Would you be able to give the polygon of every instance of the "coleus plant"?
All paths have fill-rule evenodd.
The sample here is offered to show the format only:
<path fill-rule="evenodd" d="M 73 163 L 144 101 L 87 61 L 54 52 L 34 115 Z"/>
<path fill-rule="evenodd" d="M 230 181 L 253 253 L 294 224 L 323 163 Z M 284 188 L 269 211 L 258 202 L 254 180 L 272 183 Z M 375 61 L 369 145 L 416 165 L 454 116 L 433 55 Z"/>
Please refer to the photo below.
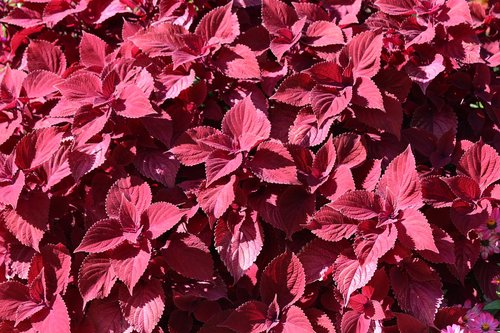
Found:
<path fill-rule="evenodd" d="M 500 204 L 500 77 L 500 4 L 494 1 L 438 0 L 353 0 L 349 1 L 213 0 L 11 0 L 0 3 L 0 332 L 259 333 L 366 332 L 495 332 L 498 327 Z"/>

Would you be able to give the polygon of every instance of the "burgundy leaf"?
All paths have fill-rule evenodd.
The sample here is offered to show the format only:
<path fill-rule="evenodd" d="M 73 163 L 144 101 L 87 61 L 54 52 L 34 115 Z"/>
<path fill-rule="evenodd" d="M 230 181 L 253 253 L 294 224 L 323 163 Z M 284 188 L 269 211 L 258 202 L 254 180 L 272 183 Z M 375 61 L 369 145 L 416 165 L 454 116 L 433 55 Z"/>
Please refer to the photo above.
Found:
<path fill-rule="evenodd" d="M 260 284 L 260 292 L 262 300 L 269 305 L 276 295 L 280 308 L 285 308 L 293 304 L 302 297 L 305 287 L 305 273 L 301 263 L 295 254 L 289 252 L 285 252 L 272 260 L 270 264 L 265 269 L 262 274 Z"/>
<path fill-rule="evenodd" d="M 78 287 L 84 302 L 85 303 L 97 298 L 105 298 L 110 294 L 111 290 L 115 283 L 117 277 L 111 265 L 110 259 L 102 255 L 91 254 L 85 258 L 80 268 L 78 276 Z"/>
<path fill-rule="evenodd" d="M 280 141 L 274 140 L 261 143 L 258 147 L 253 159 L 248 162 L 247 165 L 251 171 L 259 177 L 263 181 L 268 183 L 287 184 L 299 184 L 297 177 L 297 171 L 292 157 L 286 148 Z"/>

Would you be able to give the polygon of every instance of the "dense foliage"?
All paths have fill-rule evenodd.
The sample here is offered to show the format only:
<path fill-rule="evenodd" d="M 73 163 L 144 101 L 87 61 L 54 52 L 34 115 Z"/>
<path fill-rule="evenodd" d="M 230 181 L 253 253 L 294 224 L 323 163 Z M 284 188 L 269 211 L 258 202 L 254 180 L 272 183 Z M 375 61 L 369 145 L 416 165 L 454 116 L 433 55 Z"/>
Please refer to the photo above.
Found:
<path fill-rule="evenodd" d="M 327 0 L 321 1 L 235 0 L 231 2 L 212 0 L 5 0 L 1 5 L 0 99 L 0 332 L 81 333 L 165 332 L 236 333 L 496 332 L 498 312 L 500 211 L 500 3 L 496 1 L 436 0 Z"/>

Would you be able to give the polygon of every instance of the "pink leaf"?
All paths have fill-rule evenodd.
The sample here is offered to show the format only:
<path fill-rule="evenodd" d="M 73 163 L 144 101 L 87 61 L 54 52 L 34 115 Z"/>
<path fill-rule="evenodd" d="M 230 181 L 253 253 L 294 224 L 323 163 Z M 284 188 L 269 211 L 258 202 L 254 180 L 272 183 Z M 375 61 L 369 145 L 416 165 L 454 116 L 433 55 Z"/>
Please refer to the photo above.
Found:
<path fill-rule="evenodd" d="M 70 333 L 70 319 L 66 305 L 64 301 L 60 295 L 56 295 L 54 301 L 49 308 L 47 308 L 37 313 L 31 318 L 31 322 L 34 328 L 39 332 L 46 332 L 48 331 L 56 333 Z"/>
<path fill-rule="evenodd" d="M 411 0 L 378 0 L 374 3 L 381 11 L 390 15 L 410 15 L 415 13 L 414 6 L 415 6 L 415 2 Z"/>
<path fill-rule="evenodd" d="M 392 194 L 394 202 L 393 205 L 396 209 L 419 208 L 423 205 L 421 189 L 419 177 L 416 170 L 415 159 L 409 146 L 405 151 L 392 160 L 388 166 L 378 185 L 377 192 L 387 200 Z M 390 193 L 386 192 L 390 189 Z"/>
<path fill-rule="evenodd" d="M 213 150 L 211 147 L 203 143 L 203 139 L 204 139 L 214 134 L 220 133 L 217 129 L 210 127 L 195 127 L 188 130 L 180 136 L 176 143 L 176 146 L 169 150 L 171 151 L 183 165 L 191 166 L 205 162 L 209 155 Z"/>
<path fill-rule="evenodd" d="M 354 88 L 353 98 L 351 102 L 359 106 L 371 109 L 376 109 L 384 111 L 384 103 L 382 95 L 379 89 L 375 83 L 369 78 L 365 77 L 361 77 L 356 80 Z"/>
<path fill-rule="evenodd" d="M 213 275 L 213 261 L 208 248 L 197 236 L 184 233 L 174 233 L 165 244 L 164 257 L 169 266 L 178 273 L 189 278 L 200 280 L 209 280 Z"/>
<path fill-rule="evenodd" d="M 240 44 L 235 45 L 222 48 L 216 55 L 214 63 L 221 72 L 228 77 L 243 80 L 256 79 L 260 79 L 260 70 L 258 61 L 253 51 L 248 46 Z"/>
<path fill-rule="evenodd" d="M 117 278 L 115 273 L 111 265 L 110 259 L 102 255 L 91 254 L 84 259 L 80 268 L 78 276 L 78 287 L 83 299 L 84 303 L 87 303 L 92 300 L 98 298 L 105 298 L 110 294 L 111 290 L 114 285 Z"/>
<path fill-rule="evenodd" d="M 381 210 L 380 201 L 379 197 L 371 192 L 361 191 L 351 191 L 344 194 L 332 203 L 329 205 L 331 207 L 348 217 L 358 220 L 364 220 L 373 218 L 377 216 Z"/>
<path fill-rule="evenodd" d="M 99 221 L 90 227 L 83 238 L 79 246 L 75 250 L 75 252 L 83 252 L 98 253 L 107 251 L 107 250 L 115 248 L 126 240 L 122 227 L 119 221 L 114 219 L 105 219 Z"/>
<path fill-rule="evenodd" d="M 80 61 L 84 66 L 89 67 L 94 67 L 99 69 L 103 68 L 106 62 L 106 52 L 107 44 L 103 40 L 96 36 L 90 33 L 84 32 L 79 45 Z"/>
<path fill-rule="evenodd" d="M 108 299 L 101 301 L 91 301 L 87 314 L 89 325 L 97 332 L 126 332 L 127 330 L 131 331 L 130 324 L 125 319 L 122 314 L 119 303 L 116 299 Z"/>
<path fill-rule="evenodd" d="M 159 321 L 164 311 L 165 305 L 165 296 L 161 281 L 153 279 L 145 283 L 139 284 L 135 289 L 132 295 L 129 295 L 125 292 L 120 291 L 120 304 L 124 317 L 132 326 L 136 331 L 141 332 L 152 333 Z"/>
<path fill-rule="evenodd" d="M 418 66 L 409 62 L 406 67 L 406 70 L 410 78 L 419 85 L 424 93 L 426 92 L 427 88 L 433 79 L 437 77 L 439 74 L 445 70 L 445 66 L 443 65 L 444 59 L 442 55 L 436 54 L 433 60 L 430 64 Z"/>
<path fill-rule="evenodd" d="M 441 263 L 454 264 L 456 260 L 455 253 L 455 245 L 453 239 L 444 231 L 435 225 L 431 225 L 433 238 L 437 249 L 439 249 L 437 253 L 427 249 L 419 251 L 420 255 L 425 259 L 433 263 Z"/>
<path fill-rule="evenodd" d="M 87 104 L 92 104 L 102 91 L 102 83 L 99 77 L 89 72 L 84 72 L 75 74 L 69 77 L 63 82 L 55 86 L 61 93 L 64 99 L 68 100 L 70 102 L 74 102 L 80 105 Z"/>
<path fill-rule="evenodd" d="M 160 236 L 172 228 L 180 221 L 182 217 L 185 213 L 174 205 L 166 202 L 157 202 L 148 207 L 144 212 L 143 215 L 145 218 L 147 225 L 147 229 L 148 233 L 152 239 L 154 239 Z"/>
<path fill-rule="evenodd" d="M 219 179 L 228 175 L 234 172 L 241 166 L 243 160 L 241 152 L 234 155 L 228 152 L 220 150 L 214 150 L 208 157 L 206 164 L 206 170 L 207 184 L 208 186 Z"/>
<path fill-rule="evenodd" d="M 358 166 L 366 160 L 367 154 L 366 148 L 361 140 L 361 136 L 351 133 L 345 133 L 340 135 L 333 138 L 333 143 L 335 147 L 337 155 L 337 165 L 344 165 L 350 168 Z"/>
<path fill-rule="evenodd" d="M 361 264 L 356 258 L 351 249 L 349 252 L 339 255 L 334 266 L 334 279 L 343 297 L 346 305 L 348 302 L 351 294 L 358 289 L 363 287 L 370 281 L 376 270 L 377 266 L 377 262 L 368 262 Z"/>
<path fill-rule="evenodd" d="M 314 331 L 312 326 L 302 309 L 293 305 L 284 313 L 280 323 L 275 329 L 276 332 L 283 333 L 309 333 Z"/>
<path fill-rule="evenodd" d="M 150 206 L 152 199 L 151 189 L 148 184 L 138 177 L 134 176 L 130 176 L 130 177 L 118 179 L 109 190 L 106 199 L 106 211 L 109 217 L 119 219 L 122 196 L 135 206 L 139 214 L 140 214 Z"/>
<path fill-rule="evenodd" d="M 325 46 L 343 44 L 344 42 L 344 36 L 341 29 L 333 22 L 318 20 L 320 21 L 315 21 L 309 25 L 305 34 L 304 42 L 309 45 L 315 47 L 323 47 Z"/>
<path fill-rule="evenodd" d="M 363 265 L 374 263 L 376 264 L 381 257 L 394 247 L 398 234 L 396 229 L 392 224 L 382 228 L 375 228 L 375 222 L 367 221 L 359 225 L 360 234 L 354 242 L 354 250 L 359 261 Z"/>
<path fill-rule="evenodd" d="M 215 229 L 215 246 L 222 260 L 234 279 L 235 283 L 242 277 L 247 269 L 250 268 L 257 258 L 263 246 L 263 231 L 258 221 L 256 212 L 250 212 L 244 213 L 235 213 L 229 212 L 226 217 L 219 220 Z"/>
<path fill-rule="evenodd" d="M 339 57 L 339 62 L 346 68 L 349 62 L 352 64 L 353 68 L 352 70 L 354 77 L 366 77 L 370 78 L 376 75 L 380 68 L 380 61 L 383 44 L 383 34 L 377 33 L 371 31 L 367 31 L 359 34 L 352 38 L 351 40 L 342 51 Z"/>
<path fill-rule="evenodd" d="M 226 114 L 222 123 L 222 129 L 224 133 L 232 136 L 238 143 L 241 150 L 248 151 L 260 142 L 269 138 L 271 127 L 270 123 L 265 114 L 261 111 L 257 110 L 250 97 L 251 96 L 247 96 L 232 107 Z"/>
<path fill-rule="evenodd" d="M 491 184 L 500 179 L 500 158 L 496 150 L 481 141 L 479 141 L 467 150 L 459 161 L 458 172 L 471 178 L 478 183 L 482 192 Z"/>
<path fill-rule="evenodd" d="M 322 311 L 315 308 L 309 308 L 304 310 L 304 311 L 313 327 L 315 333 L 332 333 L 336 332 L 335 330 L 335 326 L 332 322 L 328 315 Z"/>
<path fill-rule="evenodd" d="M 343 215 L 329 206 L 325 205 L 319 209 L 313 217 L 312 222 L 309 227 L 315 235 L 324 240 L 336 242 L 341 240 L 350 238 L 357 230 L 357 221 L 348 218 Z"/>
<path fill-rule="evenodd" d="M 17 145 L 16 148 L 16 164 L 22 169 L 32 169 L 42 164 L 51 158 L 56 152 L 58 150 L 64 133 L 53 127 L 37 130 L 23 137 Z"/>
<path fill-rule="evenodd" d="M 443 298 L 443 293 L 441 289 L 442 285 L 438 274 L 423 261 L 416 259 L 411 262 L 407 263 L 400 267 L 393 267 L 390 272 L 390 277 L 392 286 L 396 299 L 403 310 L 408 311 L 423 322 L 429 325 L 433 324 L 436 312 Z"/>
<path fill-rule="evenodd" d="M 126 286 L 131 295 L 134 289 L 134 288 L 143 274 L 145 272 L 151 258 L 151 245 L 149 240 L 142 240 L 139 244 L 133 245 L 128 243 L 124 243 L 113 250 L 110 254 L 111 265 L 116 275 Z"/>
<path fill-rule="evenodd" d="M 285 308 L 293 304 L 301 298 L 305 289 L 305 273 L 301 263 L 295 254 L 291 252 L 286 252 L 273 259 L 269 265 L 265 269 L 262 274 L 260 284 L 260 292 L 262 300 L 269 305 L 276 295 L 280 308 Z"/>
<path fill-rule="evenodd" d="M 201 189 L 198 198 L 198 202 L 203 210 L 208 214 L 213 214 L 215 218 L 220 218 L 235 199 L 235 185 L 237 180 L 236 176 L 232 175 L 229 180 L 225 179 L 222 179 L 216 182 L 209 187 Z"/>
<path fill-rule="evenodd" d="M 128 118 L 139 118 L 156 113 L 151 104 L 149 100 L 147 95 L 138 87 L 134 85 L 126 85 L 121 91 L 119 97 L 120 98 L 119 103 L 114 103 L 113 106 L 114 110 L 121 116 Z"/>
<path fill-rule="evenodd" d="M 297 170 L 292 157 L 286 148 L 280 141 L 274 140 L 261 143 L 258 147 L 253 159 L 248 162 L 247 165 L 253 173 L 257 175 L 261 180 L 268 183 L 287 184 L 299 184 L 297 177 Z"/>
<path fill-rule="evenodd" d="M 184 43 L 181 36 L 186 33 L 186 29 L 183 26 L 167 22 L 163 22 L 160 24 L 151 26 L 146 30 L 140 32 L 129 38 L 134 44 L 151 57 L 164 56 L 169 56 L 178 49 L 184 46 Z"/>
<path fill-rule="evenodd" d="M 427 221 L 426 217 L 420 211 L 413 209 L 407 209 L 403 212 L 403 216 L 400 221 L 400 224 L 397 225 L 399 237 L 405 239 L 404 237 L 408 237 L 412 240 L 409 242 L 416 250 L 428 250 L 436 253 L 440 253 L 434 241 L 431 227 Z M 408 241 L 404 242 L 408 244 Z"/>
<path fill-rule="evenodd" d="M 231 9 L 233 4 L 231 0 L 227 5 L 216 8 L 204 15 L 200 22 L 196 28 L 195 33 L 203 37 L 204 40 L 207 45 L 220 44 L 228 44 L 233 42 L 240 32 L 238 19 L 236 15 L 231 12 Z"/>
<path fill-rule="evenodd" d="M 368 318 L 363 314 L 356 311 L 348 311 L 343 314 L 342 318 L 341 327 L 341 333 L 365 333 L 369 332 L 370 325 L 372 320 Z"/>
<path fill-rule="evenodd" d="M 50 72 L 46 70 L 37 70 L 28 74 L 24 80 L 22 85 L 26 93 L 26 96 L 30 98 L 36 98 L 45 97 L 58 90 L 55 86 L 63 81 L 57 74 Z"/>

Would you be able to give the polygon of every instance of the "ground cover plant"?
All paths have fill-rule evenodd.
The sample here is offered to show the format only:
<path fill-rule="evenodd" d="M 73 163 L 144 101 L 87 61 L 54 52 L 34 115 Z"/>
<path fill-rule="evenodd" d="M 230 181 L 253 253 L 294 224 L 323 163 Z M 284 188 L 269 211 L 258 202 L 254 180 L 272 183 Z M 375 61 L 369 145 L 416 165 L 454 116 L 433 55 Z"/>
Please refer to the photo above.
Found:
<path fill-rule="evenodd" d="M 483 0 L 326 0 L 322 1 L 238 0 L 5 0 L 0 6 L 0 332 L 165 333 L 238 333 L 495 332 L 498 325 L 500 270 L 499 264 L 500 210 L 500 2 Z"/>

